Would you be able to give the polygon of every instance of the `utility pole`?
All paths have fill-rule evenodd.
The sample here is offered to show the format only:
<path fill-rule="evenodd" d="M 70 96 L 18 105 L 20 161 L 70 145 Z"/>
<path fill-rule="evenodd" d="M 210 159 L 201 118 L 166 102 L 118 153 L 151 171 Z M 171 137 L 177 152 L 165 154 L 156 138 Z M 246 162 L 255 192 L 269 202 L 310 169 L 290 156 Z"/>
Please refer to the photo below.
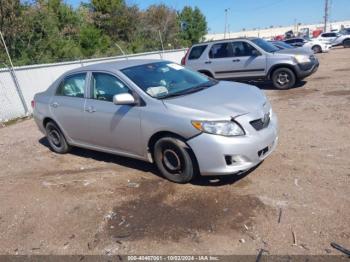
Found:
<path fill-rule="evenodd" d="M 6 43 L 3 36 L 2 32 L 0 30 L 0 37 L 3 44 L 10 63 L 10 73 L 12 77 L 17 90 L 17 92 L 22 103 L 25 113 L 27 116 L 29 111 L 22 92 L 16 75 L 15 72 L 11 57 L 10 56 Z"/>
<path fill-rule="evenodd" d="M 329 7 L 328 2 L 330 1 L 326 0 L 325 1 L 324 16 L 324 32 L 328 31 L 327 30 L 328 17 Z"/>
<path fill-rule="evenodd" d="M 226 8 L 225 11 L 225 21 L 224 36 L 224 40 L 226 38 L 227 26 L 227 13 L 230 9 L 231 8 Z"/>

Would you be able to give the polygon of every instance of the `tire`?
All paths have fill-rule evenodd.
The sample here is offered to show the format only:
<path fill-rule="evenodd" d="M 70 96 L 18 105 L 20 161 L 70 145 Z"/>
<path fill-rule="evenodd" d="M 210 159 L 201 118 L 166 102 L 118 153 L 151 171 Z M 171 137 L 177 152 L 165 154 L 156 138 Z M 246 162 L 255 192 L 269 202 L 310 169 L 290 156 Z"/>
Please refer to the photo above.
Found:
<path fill-rule="evenodd" d="M 62 154 L 69 152 L 71 148 L 67 142 L 64 136 L 61 131 L 58 127 L 54 122 L 51 121 L 47 123 L 45 127 L 46 131 L 46 136 L 48 140 L 51 150 L 57 153 Z"/>
<path fill-rule="evenodd" d="M 296 77 L 294 72 L 288 68 L 279 68 L 275 70 L 274 70 L 272 74 L 272 81 L 275 88 L 283 90 L 291 88 L 295 85 L 296 81 Z"/>
<path fill-rule="evenodd" d="M 312 47 L 312 49 L 315 55 L 317 53 L 322 53 L 322 50 L 320 46 L 316 45 Z"/>
<path fill-rule="evenodd" d="M 195 174 L 195 164 L 193 159 L 192 159 L 190 150 L 184 142 L 179 139 L 172 137 L 162 137 L 155 143 L 153 155 L 157 166 L 162 175 L 169 180 L 173 182 L 180 183 L 186 183 L 190 181 L 194 178 Z"/>
<path fill-rule="evenodd" d="M 345 48 L 350 48 L 350 39 L 345 39 L 343 42 L 344 49 Z"/>

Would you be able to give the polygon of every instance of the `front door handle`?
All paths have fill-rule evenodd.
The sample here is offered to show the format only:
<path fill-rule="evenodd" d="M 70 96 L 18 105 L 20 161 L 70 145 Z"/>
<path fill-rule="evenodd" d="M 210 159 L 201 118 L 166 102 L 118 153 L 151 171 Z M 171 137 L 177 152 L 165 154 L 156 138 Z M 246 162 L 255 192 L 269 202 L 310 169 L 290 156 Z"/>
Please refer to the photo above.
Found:
<path fill-rule="evenodd" d="M 58 102 L 55 102 L 51 103 L 51 106 L 55 108 L 56 108 L 60 105 L 59 104 Z"/>
<path fill-rule="evenodd" d="M 240 62 L 240 59 L 235 59 L 233 60 L 231 61 L 233 62 Z"/>
<path fill-rule="evenodd" d="M 206 61 L 205 64 L 211 64 L 213 62 L 209 61 Z"/>
<path fill-rule="evenodd" d="M 93 106 L 90 106 L 86 108 L 85 111 L 91 113 L 96 112 L 96 111 Z"/>

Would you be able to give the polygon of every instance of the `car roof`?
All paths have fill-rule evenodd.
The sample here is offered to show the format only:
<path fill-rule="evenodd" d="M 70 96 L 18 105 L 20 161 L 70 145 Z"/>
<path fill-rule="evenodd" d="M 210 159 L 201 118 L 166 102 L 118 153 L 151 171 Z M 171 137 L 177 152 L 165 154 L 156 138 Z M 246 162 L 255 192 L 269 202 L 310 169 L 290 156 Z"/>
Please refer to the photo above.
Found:
<path fill-rule="evenodd" d="M 239 38 L 231 38 L 216 40 L 207 41 L 199 43 L 193 45 L 192 47 L 197 46 L 213 43 L 217 43 L 229 41 L 236 40 L 234 41 L 239 40 L 251 40 L 258 39 L 258 37 L 241 37 Z"/>
<path fill-rule="evenodd" d="M 293 40 L 306 40 L 306 39 L 299 37 L 296 37 L 292 38 L 285 39 L 282 41 Z"/>
<path fill-rule="evenodd" d="M 79 72 L 84 71 L 119 71 L 130 67 L 142 65 L 151 63 L 162 62 L 167 62 L 169 61 L 158 59 L 131 59 L 129 60 L 121 60 L 117 61 L 109 62 L 98 63 L 86 66 L 81 67 L 68 71 L 67 74 Z"/>

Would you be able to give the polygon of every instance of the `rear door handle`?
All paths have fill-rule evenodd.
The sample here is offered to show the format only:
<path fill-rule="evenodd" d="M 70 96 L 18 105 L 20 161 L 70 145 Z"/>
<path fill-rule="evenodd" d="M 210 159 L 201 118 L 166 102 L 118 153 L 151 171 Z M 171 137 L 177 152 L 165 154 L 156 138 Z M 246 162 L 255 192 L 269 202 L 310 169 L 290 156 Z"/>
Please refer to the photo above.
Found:
<path fill-rule="evenodd" d="M 235 59 L 233 60 L 231 61 L 233 62 L 240 62 L 240 59 Z"/>
<path fill-rule="evenodd" d="M 91 113 L 96 112 L 96 111 L 93 106 L 90 106 L 86 108 L 85 111 Z"/>
<path fill-rule="evenodd" d="M 205 64 L 211 64 L 213 62 L 209 61 L 206 61 Z"/>
<path fill-rule="evenodd" d="M 56 108 L 60 105 L 59 104 L 58 102 L 55 102 L 51 103 L 51 106 L 55 108 Z"/>

